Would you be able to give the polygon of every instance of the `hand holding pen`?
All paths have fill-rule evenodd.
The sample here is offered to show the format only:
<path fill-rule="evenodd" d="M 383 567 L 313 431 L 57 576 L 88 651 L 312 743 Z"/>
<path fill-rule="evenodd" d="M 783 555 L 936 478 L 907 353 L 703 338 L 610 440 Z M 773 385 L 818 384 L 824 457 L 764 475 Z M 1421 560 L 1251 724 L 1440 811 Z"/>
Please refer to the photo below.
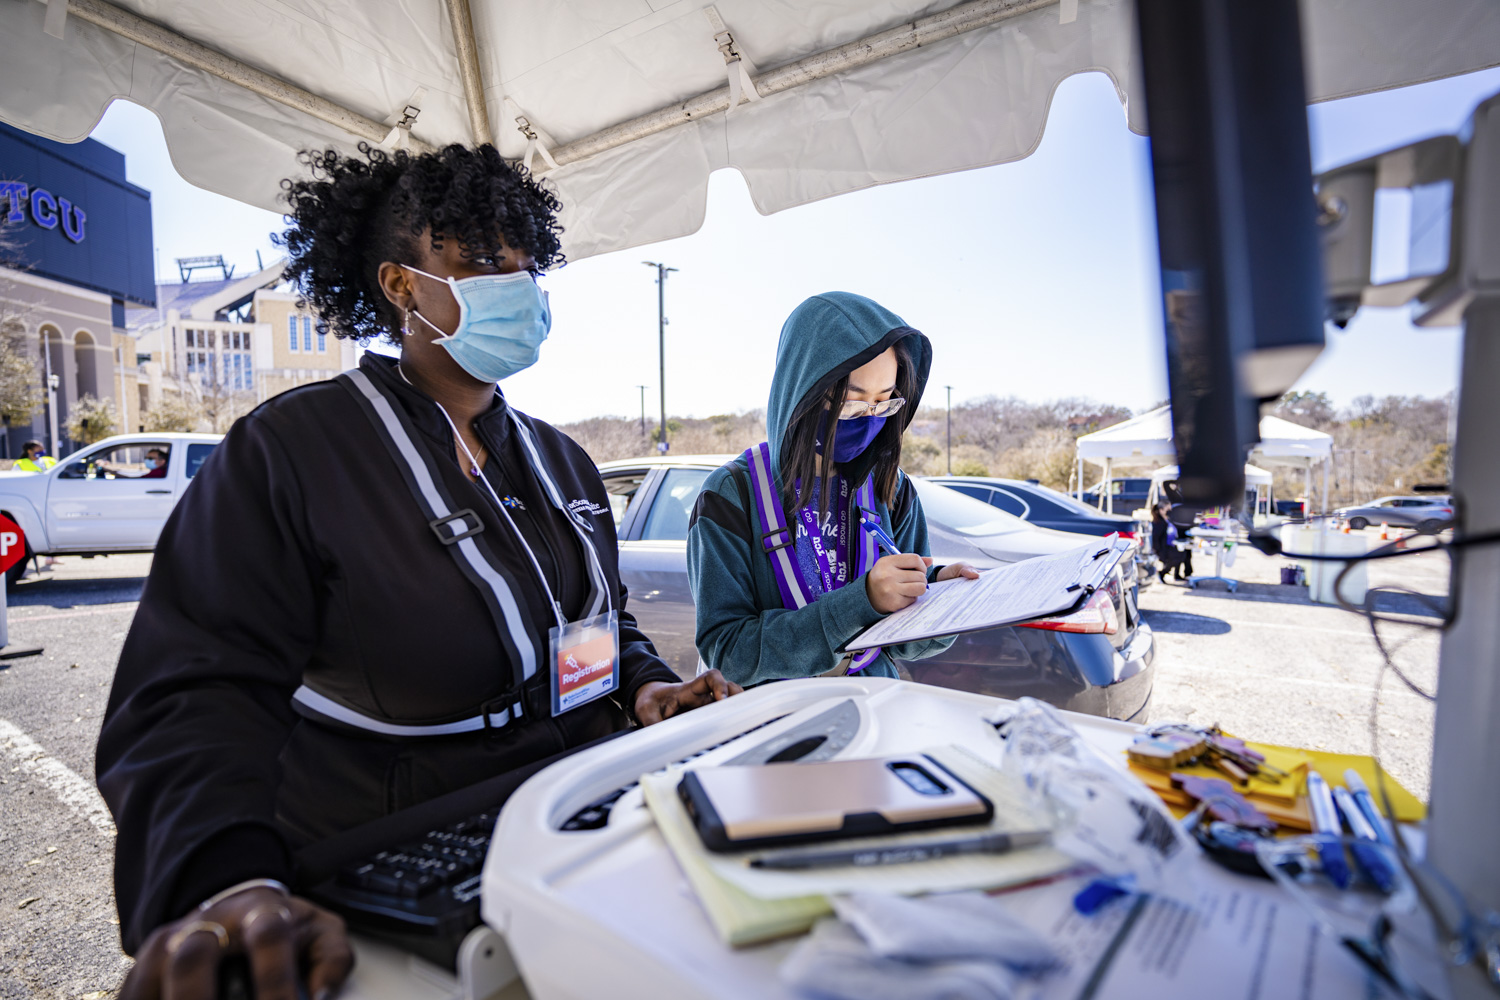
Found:
<path fill-rule="evenodd" d="M 883 614 L 890 614 L 913 603 L 927 591 L 927 571 L 933 562 L 931 558 L 901 552 L 895 542 L 879 523 L 861 516 L 861 526 L 889 555 L 879 558 L 868 574 L 866 588 L 872 607 Z M 956 578 L 977 579 L 979 575 L 977 570 L 965 563 L 954 563 L 943 567 L 937 577 L 938 581 Z"/>

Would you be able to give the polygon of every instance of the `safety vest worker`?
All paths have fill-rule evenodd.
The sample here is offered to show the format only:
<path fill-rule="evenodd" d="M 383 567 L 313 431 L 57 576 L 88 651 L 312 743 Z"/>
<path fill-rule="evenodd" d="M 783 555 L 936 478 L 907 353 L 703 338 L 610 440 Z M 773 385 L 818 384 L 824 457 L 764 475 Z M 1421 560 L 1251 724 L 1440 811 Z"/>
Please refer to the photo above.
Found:
<path fill-rule="evenodd" d="M 37 473 L 44 472 L 57 465 L 57 460 L 45 454 L 45 450 L 40 442 L 32 440 L 26 442 L 23 446 L 23 457 L 15 462 L 13 466 L 14 470 Z"/>

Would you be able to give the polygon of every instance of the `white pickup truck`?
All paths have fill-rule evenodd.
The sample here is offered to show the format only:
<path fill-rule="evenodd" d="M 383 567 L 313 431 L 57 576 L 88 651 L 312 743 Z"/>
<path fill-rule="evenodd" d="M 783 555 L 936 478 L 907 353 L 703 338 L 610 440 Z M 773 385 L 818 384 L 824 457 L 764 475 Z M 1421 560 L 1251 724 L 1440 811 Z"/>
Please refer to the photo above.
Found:
<path fill-rule="evenodd" d="M 28 555 L 97 554 L 151 551 L 172 509 L 223 435 L 183 433 L 144 433 L 114 436 L 74 453 L 45 473 L 0 472 L 0 511 L 24 530 Z M 8 573 L 7 585 L 19 579 L 27 562 L 21 562 Z"/>

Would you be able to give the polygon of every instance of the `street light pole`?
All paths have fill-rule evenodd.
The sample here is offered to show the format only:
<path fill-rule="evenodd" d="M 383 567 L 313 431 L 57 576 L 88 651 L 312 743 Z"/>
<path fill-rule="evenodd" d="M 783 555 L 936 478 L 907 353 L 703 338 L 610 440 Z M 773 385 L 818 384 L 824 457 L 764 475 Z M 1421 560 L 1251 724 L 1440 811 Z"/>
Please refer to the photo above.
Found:
<path fill-rule="evenodd" d="M 641 412 L 640 421 L 641 435 L 644 437 L 646 433 L 645 428 L 645 405 L 644 396 L 647 386 L 643 385 L 637 385 L 637 388 L 640 389 L 640 404 Z"/>
<path fill-rule="evenodd" d="M 665 400 L 665 327 L 667 323 L 664 310 L 664 295 L 666 274 L 679 270 L 658 262 L 642 261 L 645 265 L 655 268 L 657 272 L 659 328 L 659 373 L 660 395 L 660 434 L 658 449 L 662 454 L 668 450 L 666 405 Z"/>
<path fill-rule="evenodd" d="M 43 332 L 42 341 L 47 390 L 49 437 L 49 453 L 53 458 L 58 458 L 58 431 L 56 390 L 59 382 L 58 377 L 51 372 L 50 355 L 51 338 Z"/>
<path fill-rule="evenodd" d="M 947 474 L 951 476 L 952 472 L 951 414 L 952 402 L 951 396 L 953 387 L 949 385 L 944 387 L 947 391 Z"/>

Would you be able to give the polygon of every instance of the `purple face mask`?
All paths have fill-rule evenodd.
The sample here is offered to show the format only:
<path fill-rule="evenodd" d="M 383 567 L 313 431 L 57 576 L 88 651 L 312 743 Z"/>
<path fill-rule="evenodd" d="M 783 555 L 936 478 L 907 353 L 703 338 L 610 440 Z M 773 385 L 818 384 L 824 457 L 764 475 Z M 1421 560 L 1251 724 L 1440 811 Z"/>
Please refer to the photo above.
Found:
<path fill-rule="evenodd" d="M 888 417 L 862 417 L 853 419 L 836 421 L 833 446 L 833 461 L 840 464 L 851 461 L 863 453 L 881 431 Z M 827 417 L 825 413 L 825 422 L 820 429 L 818 447 L 821 452 L 823 445 L 823 439 L 826 435 L 826 423 Z"/>

